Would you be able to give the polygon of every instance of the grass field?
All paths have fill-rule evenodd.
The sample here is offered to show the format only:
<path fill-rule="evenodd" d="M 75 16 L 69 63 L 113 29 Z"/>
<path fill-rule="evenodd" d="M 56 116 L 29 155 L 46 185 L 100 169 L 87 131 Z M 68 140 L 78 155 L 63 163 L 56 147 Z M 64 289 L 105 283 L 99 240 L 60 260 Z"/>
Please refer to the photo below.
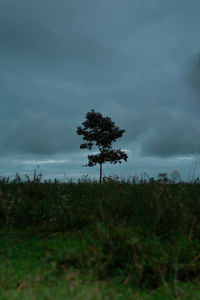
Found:
<path fill-rule="evenodd" d="M 60 253 L 61 249 L 67 253 L 75 253 L 87 243 L 85 239 L 81 238 L 81 234 L 71 233 L 55 233 L 47 235 L 43 233 L 35 233 L 31 231 L 14 230 L 10 230 L 3 228 L 0 233 L 0 299 L 76 299 L 168 299 L 192 299 L 196 300 L 200 299 L 200 283 L 191 283 L 171 282 L 169 285 L 165 282 L 160 286 L 155 289 L 137 289 L 129 283 L 128 278 L 123 277 L 123 275 L 100 280 L 94 275 L 92 270 L 83 270 L 71 266 L 66 260 L 62 262 L 63 256 L 59 257 L 54 255 Z"/>
<path fill-rule="evenodd" d="M 134 299 L 200 299 L 200 185 L 196 183 L 192 184 L 180 183 L 161 184 L 157 182 L 119 182 L 112 180 L 100 184 L 88 181 L 76 183 L 40 182 L 36 177 L 34 181 L 23 182 L 18 178 L 10 182 L 3 177 L 0 183 L 0 215 L 1 219 L 0 236 L 0 299 Z"/>

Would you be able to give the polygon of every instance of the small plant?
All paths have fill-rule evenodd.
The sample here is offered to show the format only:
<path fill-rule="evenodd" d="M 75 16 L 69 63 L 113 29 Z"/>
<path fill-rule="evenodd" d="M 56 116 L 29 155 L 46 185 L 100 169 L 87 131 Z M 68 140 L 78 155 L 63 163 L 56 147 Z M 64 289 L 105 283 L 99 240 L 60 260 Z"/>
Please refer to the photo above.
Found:
<path fill-rule="evenodd" d="M 168 174 L 166 173 L 159 173 L 158 176 L 157 180 L 159 180 L 157 181 L 163 184 L 171 182 L 170 181 L 168 178 Z"/>

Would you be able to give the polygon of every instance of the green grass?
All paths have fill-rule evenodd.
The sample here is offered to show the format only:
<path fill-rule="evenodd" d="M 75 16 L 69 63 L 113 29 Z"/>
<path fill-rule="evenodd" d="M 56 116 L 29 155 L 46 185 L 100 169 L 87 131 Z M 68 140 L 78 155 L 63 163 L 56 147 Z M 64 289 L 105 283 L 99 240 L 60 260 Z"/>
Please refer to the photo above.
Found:
<path fill-rule="evenodd" d="M 34 231 L 11 230 L 1 229 L 0 236 L 0 299 L 59 299 L 153 299 L 175 299 L 175 296 L 182 300 L 190 299 L 200 300 L 200 283 L 187 283 L 173 282 L 169 285 L 165 282 L 159 287 L 151 291 L 145 290 L 137 289 L 129 284 L 128 279 L 125 283 L 122 276 L 118 276 L 101 280 L 97 279 L 91 270 L 81 270 L 66 264 L 59 264 L 59 260 L 57 256 L 49 260 L 48 253 L 59 253 L 61 249 L 65 249 L 68 253 L 76 253 L 87 245 L 86 241 L 80 238 L 80 233 L 79 235 L 67 233 L 56 233 L 46 235 L 42 233 L 34 233 Z"/>
<path fill-rule="evenodd" d="M 10 182 L 4 179 L 0 179 L 0 299 L 130 299 L 200 299 L 200 187 L 198 183 L 193 184 L 179 183 L 161 184 L 155 181 L 149 183 L 145 182 L 118 182 L 114 180 L 108 180 L 101 184 L 89 181 L 73 183 L 46 182 L 42 183 L 38 180 L 22 182 L 19 177 Z"/>

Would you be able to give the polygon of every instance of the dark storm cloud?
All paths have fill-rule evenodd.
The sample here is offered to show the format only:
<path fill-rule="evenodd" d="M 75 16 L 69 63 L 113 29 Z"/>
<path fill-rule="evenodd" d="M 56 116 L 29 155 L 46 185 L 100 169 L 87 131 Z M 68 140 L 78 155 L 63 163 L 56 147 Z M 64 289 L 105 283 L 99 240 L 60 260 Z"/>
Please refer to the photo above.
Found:
<path fill-rule="evenodd" d="M 200 71 L 198 55 L 200 51 L 199 30 L 200 23 L 199 18 L 200 2 L 196 0 L 167 0 L 136 0 L 104 0 L 100 1 L 88 0 L 83 1 L 77 0 L 17 0 L 0 0 L 0 125 L 4 129 L 1 135 L 0 151 L 9 166 L 16 155 L 20 160 L 13 166 L 20 166 L 20 162 L 31 160 L 35 164 L 34 154 L 38 161 L 51 164 L 47 172 L 54 166 L 57 174 L 59 169 L 63 172 L 59 162 L 57 166 L 49 161 L 58 159 L 63 160 L 62 155 L 74 155 L 73 165 L 68 166 L 77 174 L 78 168 L 75 161 L 80 165 L 84 163 L 79 150 L 80 138 L 76 136 L 76 127 L 84 121 L 86 112 L 92 108 L 112 118 L 116 125 L 126 130 L 125 135 L 115 144 L 129 151 L 129 165 L 125 167 L 130 171 L 139 165 L 134 158 L 135 156 L 141 163 L 141 167 L 152 168 L 148 160 L 154 157 L 153 166 L 170 166 L 169 162 L 161 163 L 161 158 L 170 159 L 183 155 L 187 156 L 192 151 L 200 151 L 199 139 L 200 129 L 199 113 Z M 11 160 L 7 162 L 8 154 Z"/>
<path fill-rule="evenodd" d="M 106 50 L 101 43 L 93 39 L 86 35 L 78 33 L 77 34 L 73 33 L 62 34 L 58 33 L 52 28 L 42 23 L 38 23 L 34 20 L 24 18 L 15 20 L 1 20 L 0 25 L 1 30 L 0 35 L 1 48 L 0 52 L 2 57 L 1 62 L 2 67 L 7 68 L 12 70 L 18 68 L 23 72 L 28 72 L 31 67 L 33 72 L 48 72 L 52 69 L 52 72 L 59 71 L 64 74 L 70 76 L 70 72 L 72 76 L 73 76 L 78 64 L 82 64 L 82 67 L 86 67 L 86 65 L 96 63 L 97 56 L 100 62 L 102 59 L 103 54 Z M 75 70 L 71 69 L 72 65 L 76 66 Z M 32 75 L 37 75 L 33 73 Z"/>
<path fill-rule="evenodd" d="M 53 117 L 52 118 L 47 114 L 41 113 L 37 114 L 30 111 L 25 111 L 20 119 L 16 121 L 14 128 L 12 128 L 11 132 L 2 148 L 12 151 L 40 154 L 52 154 L 65 151 L 66 152 L 75 150 L 77 147 L 77 141 L 78 139 L 74 133 L 73 135 L 74 128 L 70 122 L 72 120 L 65 120 L 65 122 L 61 119 Z"/>
<path fill-rule="evenodd" d="M 165 157 L 187 155 L 193 152 L 200 152 L 200 142 L 199 135 L 200 137 L 199 123 L 197 120 L 193 120 L 186 115 L 178 115 L 176 113 L 169 115 L 160 115 L 160 119 L 158 119 L 154 122 L 154 126 L 150 127 L 147 135 L 145 139 L 142 144 L 142 153 L 157 157 Z"/>
<path fill-rule="evenodd" d="M 197 54 L 189 60 L 187 65 L 186 72 L 186 79 L 190 85 L 190 86 L 197 94 L 197 96 L 200 96 L 200 50 L 198 54 Z"/>
<path fill-rule="evenodd" d="M 21 1 L 17 3 L 13 0 L 2 4 L 0 23 L 1 60 L 0 61 L 2 69 L 6 72 L 5 70 L 25 72 L 33 78 L 41 75 L 45 76 L 47 72 L 56 73 L 61 78 L 68 80 L 95 82 L 101 80 L 105 81 L 114 76 L 113 69 L 118 69 L 119 57 L 113 50 L 112 45 L 107 45 L 102 38 L 96 36 L 94 32 L 90 32 L 91 26 L 95 26 L 89 22 L 96 20 L 91 20 L 90 15 L 85 5 L 74 5 L 73 2 L 62 2 L 56 5 L 54 1 L 44 1 L 43 6 L 48 5 L 47 12 L 38 10 L 40 3 L 36 0 L 34 4 L 26 1 Z M 81 8 L 84 7 L 83 13 L 87 13 L 89 18 L 85 15 L 83 19 Z M 21 3 L 23 9 L 19 10 L 19 3 Z M 61 18 L 57 17 L 61 14 Z"/>

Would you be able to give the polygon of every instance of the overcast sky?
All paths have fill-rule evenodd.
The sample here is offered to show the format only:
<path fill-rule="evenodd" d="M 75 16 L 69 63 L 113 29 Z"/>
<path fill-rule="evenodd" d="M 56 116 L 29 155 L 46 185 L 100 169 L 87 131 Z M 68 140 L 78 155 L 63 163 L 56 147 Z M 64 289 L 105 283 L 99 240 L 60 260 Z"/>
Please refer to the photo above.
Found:
<path fill-rule="evenodd" d="M 31 174 L 38 164 L 45 178 L 66 177 L 79 178 L 86 173 L 91 178 L 98 176 L 99 168 L 82 167 L 87 161 L 88 150 L 80 150 L 81 137 L 76 135 L 76 128 L 84 122 L 86 113 L 92 109 L 109 117 L 122 129 L 127 130 L 113 147 L 125 150 L 128 155 L 128 161 L 118 165 L 104 165 L 103 174 L 107 176 L 115 174 L 125 178 L 145 172 L 150 176 L 156 177 L 159 172 L 171 172 L 178 169 L 183 179 L 187 181 L 196 158 L 194 153 L 200 152 L 200 30 L 200 0 L 192 0 L 57 0 L 0 0 L 0 126 L 1 130 L 0 157 L 0 175 Z M 194 176 L 200 176 L 200 166 L 198 160 Z"/>

